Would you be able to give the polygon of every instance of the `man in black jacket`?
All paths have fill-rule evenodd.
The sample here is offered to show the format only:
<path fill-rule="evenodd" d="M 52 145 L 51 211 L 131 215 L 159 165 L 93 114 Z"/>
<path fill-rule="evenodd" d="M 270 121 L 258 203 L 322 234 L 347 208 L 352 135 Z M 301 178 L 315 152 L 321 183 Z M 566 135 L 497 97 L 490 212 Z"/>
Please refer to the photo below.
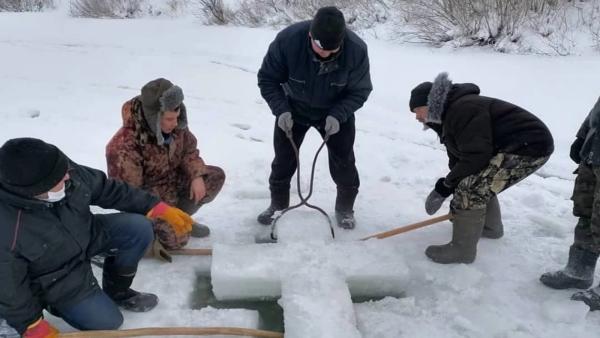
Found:
<path fill-rule="evenodd" d="M 436 182 L 434 189 L 427 198 L 425 206 L 428 215 L 437 212 L 446 198 L 454 194 L 450 205 L 453 227 L 452 241 L 445 245 L 429 246 L 425 252 L 427 256 L 437 263 L 471 263 L 475 260 L 477 244 L 480 237 L 499 238 L 503 235 L 503 228 L 497 194 L 520 181 L 541 167 L 548 159 L 554 148 L 551 133 L 542 121 L 522 108 L 498 99 L 480 96 L 479 87 L 474 84 L 453 84 L 445 73 L 440 73 L 433 83 L 425 81 L 412 90 L 409 106 L 419 122 L 436 131 L 448 152 L 450 173 Z"/>
<path fill-rule="evenodd" d="M 138 292 L 130 288 L 140 259 L 153 239 L 152 218 L 159 218 L 169 222 L 177 232 L 191 231 L 192 220 L 187 214 L 162 202 L 156 197 L 123 183 L 109 179 L 101 171 L 75 164 L 56 147 L 37 139 L 21 138 L 7 141 L 0 149 L 0 316 L 26 338 L 53 338 L 59 333 L 41 316 L 44 309 L 62 318 L 72 326 L 82 330 L 117 329 L 124 319 L 117 306 L 131 311 L 142 312 L 152 309 L 159 302 L 156 295 Z M 101 253 L 106 253 L 101 290 L 92 272 L 90 258 Z M 119 213 L 94 215 L 90 210 L 90 205 L 123 211 Z"/>
<path fill-rule="evenodd" d="M 258 74 L 258 85 L 273 114 L 277 117 L 274 130 L 274 144 L 275 156 L 269 181 L 271 196 L 271 205 L 258 216 L 258 222 L 267 225 L 272 222 L 275 211 L 285 209 L 289 204 L 290 181 L 297 167 L 294 151 L 288 136 L 299 148 L 309 127 L 315 127 L 322 137 L 328 137 L 329 166 L 331 175 L 338 189 L 335 208 L 338 225 L 351 230 L 355 225 L 353 207 L 360 183 L 353 150 L 355 135 L 354 113 L 365 103 L 372 89 L 370 77 L 367 46 L 356 34 L 346 28 L 343 14 L 336 7 L 325 7 L 318 10 L 313 20 L 294 24 L 281 31 L 270 45 Z"/>

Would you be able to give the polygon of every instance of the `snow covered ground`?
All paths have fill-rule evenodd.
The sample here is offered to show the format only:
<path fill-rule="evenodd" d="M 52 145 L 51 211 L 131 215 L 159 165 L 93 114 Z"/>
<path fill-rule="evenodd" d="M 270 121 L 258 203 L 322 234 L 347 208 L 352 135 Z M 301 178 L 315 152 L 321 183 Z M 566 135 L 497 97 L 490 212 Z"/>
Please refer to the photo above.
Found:
<path fill-rule="evenodd" d="M 438 177 L 445 175 L 447 158 L 433 131 L 424 132 L 408 110 L 409 90 L 421 81 L 432 80 L 439 71 L 448 71 L 455 82 L 474 82 L 480 86 L 484 95 L 499 97 L 518 104 L 540 116 L 553 132 L 557 149 L 547 165 L 537 173 L 499 196 L 507 234 L 500 240 L 481 239 L 477 261 L 471 265 L 443 266 L 430 262 L 423 253 L 426 245 L 444 243 L 450 238 L 451 226 L 446 222 L 380 241 L 381 251 L 387 253 L 382 264 L 398 261 L 409 277 L 402 287 L 407 296 L 354 305 L 358 330 L 364 338 L 413 337 L 597 337 L 600 330 L 600 313 L 588 313 L 586 306 L 568 300 L 572 291 L 553 291 L 538 283 L 540 273 L 564 266 L 576 219 L 570 214 L 574 164 L 568 159 L 568 149 L 579 125 L 600 94 L 598 83 L 600 60 L 597 56 L 561 57 L 506 55 L 477 50 L 445 50 L 395 45 L 368 38 L 374 90 L 366 106 L 357 113 L 356 157 L 362 184 L 356 207 L 358 226 L 354 231 L 337 231 L 336 241 L 350 241 L 381 231 L 425 219 L 423 201 Z M 69 18 L 61 12 L 38 14 L 0 14 L 0 117 L 2 124 L 1 143 L 12 137 L 33 136 L 57 145 L 76 162 L 105 170 L 104 146 L 121 124 L 120 104 L 137 94 L 144 83 L 158 77 L 166 77 L 184 89 L 191 130 L 196 134 L 205 162 L 224 167 L 228 179 L 220 196 L 194 216 L 213 227 L 210 240 L 193 240 L 189 247 L 210 247 L 216 243 L 231 245 L 253 243 L 255 235 L 265 231 L 254 218 L 268 203 L 267 178 L 273 153 L 271 142 L 274 120 L 256 87 L 256 71 L 276 30 L 202 26 L 191 19 L 94 20 Z M 173 264 L 143 260 L 134 287 L 157 293 L 162 301 L 154 311 L 143 314 L 126 313 L 125 328 L 152 326 L 234 326 L 257 327 L 257 312 L 248 310 L 191 309 L 191 296 L 197 274 L 205 274 L 211 269 L 209 257 L 176 257 Z M 317 166 L 315 192 L 311 201 L 332 213 L 335 188 L 328 174 L 326 155 L 322 155 Z M 321 141 L 316 132 L 310 132 L 302 148 L 304 190 L 308 185 L 308 164 Z M 288 216 L 301 224 L 307 214 L 300 212 Z M 72 330 L 58 318 L 51 321 L 64 330 Z"/>

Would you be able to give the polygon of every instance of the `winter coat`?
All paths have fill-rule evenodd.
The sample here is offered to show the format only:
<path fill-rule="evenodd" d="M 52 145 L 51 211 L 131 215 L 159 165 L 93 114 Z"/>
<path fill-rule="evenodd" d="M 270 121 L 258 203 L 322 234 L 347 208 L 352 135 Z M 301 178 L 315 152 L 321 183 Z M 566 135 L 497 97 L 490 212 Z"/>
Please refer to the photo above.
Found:
<path fill-rule="evenodd" d="M 178 200 L 178 193 L 183 190 L 189 192 L 190 183 L 194 178 L 201 177 L 206 174 L 206 165 L 200 156 L 197 147 L 197 140 L 187 127 L 177 128 L 171 133 L 169 141 L 159 145 L 154 134 L 143 117 L 141 101 L 136 97 L 124 104 L 122 108 L 123 125 L 111 139 L 106 148 L 107 167 L 109 177 L 121 180 L 150 192 L 172 205 L 176 205 Z M 180 117 L 185 115 L 185 107 L 182 103 Z M 188 122 L 179 120 L 180 125 Z"/>
<path fill-rule="evenodd" d="M 551 133 L 543 122 L 531 113 L 513 104 L 497 99 L 479 95 L 479 87 L 474 84 L 453 84 L 443 72 L 435 81 L 428 98 L 429 113 L 427 125 L 432 127 L 438 134 L 442 143 L 446 146 L 449 159 L 450 172 L 445 179 L 445 184 L 454 188 L 463 178 L 479 172 L 489 165 L 491 158 L 499 153 L 506 153 L 525 156 L 538 157 L 549 156 L 554 150 L 553 139 Z"/>
<path fill-rule="evenodd" d="M 43 308 L 57 304 L 69 306 L 85 298 L 99 288 L 98 284 L 92 273 L 90 258 L 106 249 L 108 232 L 96 224 L 95 218 L 90 209 L 90 205 L 96 205 L 104 208 L 144 214 L 160 201 L 147 193 L 120 182 L 108 179 L 102 171 L 71 163 L 69 171 L 70 179 L 66 184 L 66 196 L 63 200 L 53 203 L 21 197 L 0 188 L 0 272 L 0 316 L 21 333 L 36 320 L 41 317 Z"/>
<path fill-rule="evenodd" d="M 600 128 L 600 97 L 582 124 L 576 136 L 585 140 L 580 151 L 580 156 L 583 163 L 595 166 L 600 166 L 600 136 L 598 132 Z"/>
<path fill-rule="evenodd" d="M 348 29 L 340 51 L 330 60 L 325 61 L 319 60 L 312 49 L 309 35 L 310 21 L 305 21 L 292 25 L 281 31 L 270 45 L 258 74 L 258 84 L 262 96 L 268 104 L 274 115 L 278 116 L 285 112 L 292 112 L 295 121 L 306 124 L 313 124 L 324 119 L 328 115 L 332 115 L 342 123 L 348 120 L 364 103 L 372 90 L 369 67 L 369 60 L 366 44 L 354 33 Z"/>

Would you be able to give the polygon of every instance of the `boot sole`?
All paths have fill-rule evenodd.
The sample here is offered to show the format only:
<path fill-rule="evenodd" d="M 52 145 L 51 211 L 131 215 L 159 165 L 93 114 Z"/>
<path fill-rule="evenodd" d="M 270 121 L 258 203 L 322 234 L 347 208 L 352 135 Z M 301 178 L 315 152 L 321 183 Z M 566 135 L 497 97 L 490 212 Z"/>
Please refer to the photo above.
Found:
<path fill-rule="evenodd" d="M 572 280 L 567 283 L 554 283 L 546 279 L 542 276 L 539 281 L 546 286 L 550 288 L 558 290 L 571 289 L 580 289 L 584 290 L 589 288 L 593 285 L 593 281 L 578 280 Z"/>
<path fill-rule="evenodd" d="M 597 298 L 598 297 L 594 297 L 590 298 L 583 294 L 579 294 L 577 293 L 571 296 L 571 300 L 575 301 L 579 301 L 583 302 L 590 307 L 590 311 L 595 311 L 600 310 L 600 303 Z"/>
<path fill-rule="evenodd" d="M 434 262 L 440 264 L 470 264 L 474 262 L 475 260 L 475 256 L 471 258 L 463 258 L 447 259 L 439 258 L 438 255 L 443 255 L 443 253 L 435 252 L 431 252 L 436 250 L 434 249 L 427 248 L 425 252 L 426 256 L 429 258 Z"/>
<path fill-rule="evenodd" d="M 475 260 L 476 259 L 468 260 L 451 260 L 453 261 L 447 260 L 449 261 L 444 260 L 440 260 L 427 256 L 434 262 L 440 264 L 470 264 L 474 262 Z"/>
<path fill-rule="evenodd" d="M 498 239 L 502 238 L 504 234 L 502 233 L 496 233 L 490 232 L 486 233 L 485 228 L 484 231 L 483 230 L 481 238 L 494 239 Z"/>

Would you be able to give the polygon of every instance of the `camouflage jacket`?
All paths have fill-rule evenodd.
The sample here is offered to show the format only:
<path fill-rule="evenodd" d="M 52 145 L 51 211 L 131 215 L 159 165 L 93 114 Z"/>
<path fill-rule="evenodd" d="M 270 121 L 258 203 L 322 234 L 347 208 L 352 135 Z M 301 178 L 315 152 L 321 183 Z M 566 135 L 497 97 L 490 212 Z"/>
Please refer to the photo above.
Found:
<path fill-rule="evenodd" d="M 600 166 L 600 136 L 598 132 L 600 128 L 600 98 L 599 98 L 582 124 L 576 136 L 585 140 L 580 151 L 580 156 L 583 162 L 589 165 L 596 166 Z"/>
<path fill-rule="evenodd" d="M 172 132 L 170 142 L 162 145 L 157 144 L 156 138 L 143 117 L 141 101 L 136 97 L 124 104 L 122 108 L 123 125 L 112 138 L 107 145 L 106 154 L 108 173 L 109 177 L 119 179 L 135 186 L 151 192 L 170 204 L 176 204 L 182 189 L 187 192 L 192 179 L 204 176 L 206 169 L 206 165 L 200 156 L 197 147 L 197 140 L 187 127 L 177 128 Z"/>

